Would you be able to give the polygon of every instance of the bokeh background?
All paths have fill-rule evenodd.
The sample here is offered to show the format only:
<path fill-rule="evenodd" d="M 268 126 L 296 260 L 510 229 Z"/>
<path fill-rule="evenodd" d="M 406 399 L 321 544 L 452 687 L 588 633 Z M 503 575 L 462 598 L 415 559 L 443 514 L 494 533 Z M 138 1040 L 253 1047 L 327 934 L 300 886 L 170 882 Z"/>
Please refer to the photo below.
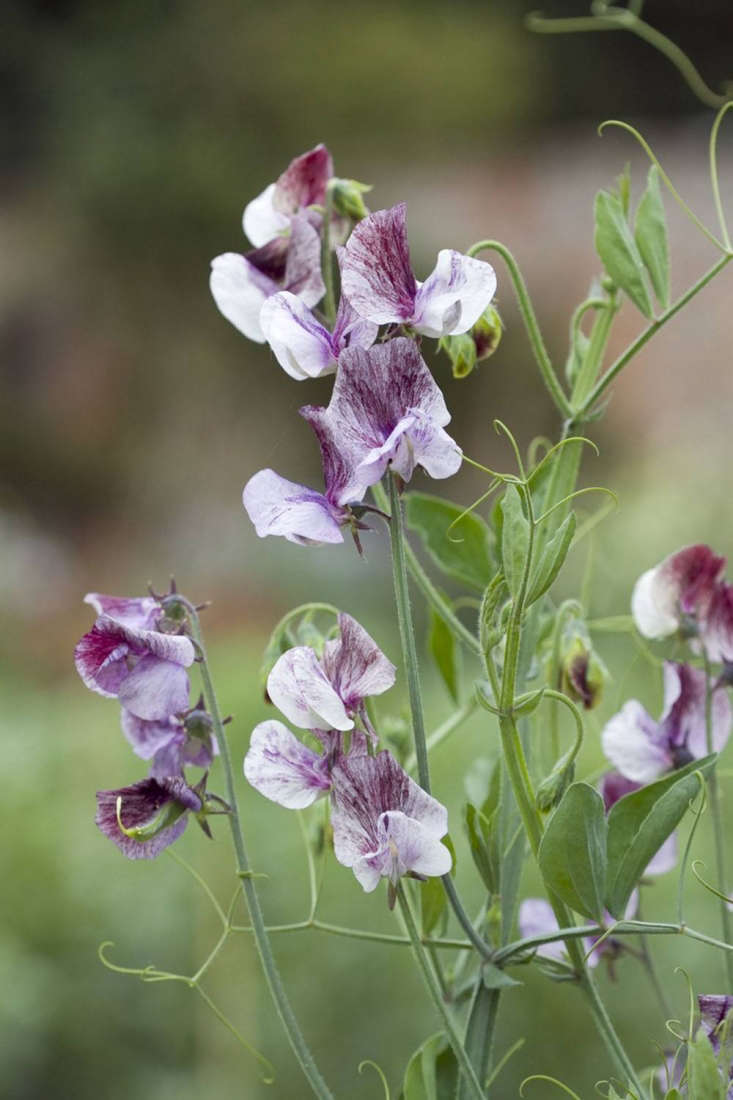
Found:
<path fill-rule="evenodd" d="M 332 149 L 338 174 L 374 183 L 373 208 L 408 199 L 414 266 L 424 277 L 437 250 L 493 235 L 511 247 L 524 269 L 552 355 L 564 362 L 569 314 L 599 269 L 592 250 L 592 199 L 630 160 L 637 197 L 646 171 L 644 156 L 626 134 L 595 131 L 606 117 L 623 117 L 643 128 L 681 191 L 703 219 L 714 222 L 705 153 L 711 114 L 696 102 L 673 69 L 642 42 L 614 33 L 548 39 L 524 30 L 525 0 L 372 3 L 157 0 L 27 0 L 6 10 L 0 48 L 1 218 L 0 295 L 0 637 L 4 782 L 0 948 L 1 1092 L 14 1099 L 226 1096 L 296 1098 L 307 1092 L 281 1036 L 246 933 L 233 938 L 205 985 L 243 1034 L 277 1064 L 277 1084 L 261 1086 L 256 1065 L 185 985 L 150 984 L 103 969 L 95 953 L 101 940 L 115 940 L 114 961 L 191 973 L 214 943 L 216 920 L 198 886 L 170 859 L 131 865 L 93 828 L 94 789 L 132 783 L 144 773 L 118 733 L 116 705 L 85 692 L 72 670 L 72 646 L 92 620 L 80 600 L 88 589 L 131 595 L 174 574 L 191 598 L 215 601 L 206 618 L 216 678 L 239 760 L 253 724 L 268 715 L 256 679 L 262 647 L 275 620 L 293 603 L 325 598 L 356 614 L 397 661 L 384 537 L 368 535 L 366 563 L 347 547 L 307 551 L 277 540 L 258 541 L 240 506 L 242 483 L 262 465 L 317 485 L 318 451 L 296 408 L 328 399 L 329 382 L 297 384 L 218 315 L 206 287 L 210 257 L 243 246 L 241 210 L 294 156 L 322 140 Z M 605 419 L 592 428 L 602 456 L 586 460 L 586 480 L 616 490 L 621 504 L 598 531 L 589 590 L 594 615 L 623 613 L 637 573 L 680 544 L 707 539 L 723 553 L 732 551 L 730 422 L 733 400 L 731 284 L 727 272 L 648 346 L 617 384 Z M 373 1057 L 396 1086 L 409 1053 L 436 1025 L 405 951 L 306 933 L 278 938 L 278 957 L 311 1042 L 336 1093 L 356 1100 L 381 1095 L 376 1079 L 357 1075 L 359 1060 Z M 522 443 L 559 429 L 523 336 L 506 273 L 497 260 L 505 336 L 498 354 L 467 381 L 452 381 L 445 361 L 434 365 L 454 417 L 452 432 L 475 459 L 506 468 L 510 459 L 490 428 L 495 415 L 508 422 Z M 528 1071 L 558 1073 L 585 1098 L 606 1069 L 576 990 L 524 972 L 525 987 L 506 996 L 498 1050 L 525 1034 L 526 1046 L 503 1073 L 496 1095 L 511 1097 Z M 297 920 L 307 908 L 305 859 L 295 817 L 247 792 L 244 819 L 270 922 Z M 646 18 L 684 45 L 713 88 L 732 75 L 733 14 L 727 0 L 648 0 Z M 631 959 L 601 983 L 638 1065 L 655 1060 L 653 1041 L 665 1043 L 662 1015 Z M 590 736 L 583 770 L 599 767 L 599 725 L 634 690 L 654 712 L 660 701 L 659 680 L 624 639 L 602 643 L 614 678 Z M 485 719 L 471 721 L 435 758 L 436 789 L 457 819 L 465 770 L 492 749 L 496 732 Z M 348 873 L 330 863 L 322 896 L 325 919 L 392 930 L 382 891 L 366 898 Z M 692 967 L 700 989 L 722 991 L 720 958 L 669 939 L 654 948 L 676 1013 L 684 1015 L 687 993 L 674 965 Z M 711 247 L 669 200 L 673 290 L 679 293 L 715 260 Z M 232 886 L 230 853 L 222 822 L 212 844 L 191 826 L 178 847 L 226 901 Z M 733 211 L 733 146 L 724 132 L 720 152 L 723 197 Z M 625 306 L 609 352 L 619 351 L 642 326 L 639 316 Z M 674 877 L 649 891 L 649 912 L 672 913 Z M 478 905 L 479 894 L 456 824 L 461 888 Z M 480 476 L 464 472 L 449 489 L 466 504 L 483 488 Z M 427 687 L 431 728 L 449 712 L 449 703 L 437 683 Z M 691 887 L 690 916 L 714 932 L 713 907 Z M 568 566 L 568 593 L 586 569 L 586 554 L 578 551 Z M 547 0 L 547 14 L 581 14 L 577 0 Z M 398 687 L 382 705 L 385 716 L 405 706 Z"/>

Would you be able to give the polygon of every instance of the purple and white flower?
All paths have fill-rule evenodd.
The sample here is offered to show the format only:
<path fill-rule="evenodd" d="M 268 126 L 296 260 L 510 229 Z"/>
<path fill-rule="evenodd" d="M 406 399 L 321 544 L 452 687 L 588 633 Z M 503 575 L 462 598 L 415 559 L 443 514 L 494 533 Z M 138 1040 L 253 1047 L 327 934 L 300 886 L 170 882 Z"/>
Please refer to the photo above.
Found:
<path fill-rule="evenodd" d="M 372 346 L 378 332 L 378 326 L 360 317 L 342 295 L 332 333 L 319 322 L 301 299 L 288 292 L 282 292 L 268 299 L 262 307 L 259 319 L 262 331 L 278 362 L 289 375 L 297 380 L 319 377 L 335 372 L 340 354 L 347 347 L 354 346 L 366 349 Z"/>
<path fill-rule="evenodd" d="M 260 538 L 270 535 L 282 536 L 298 545 L 318 545 L 343 542 L 342 527 L 350 523 L 349 508 L 334 504 L 332 486 L 327 485 L 325 494 L 282 477 L 273 470 L 268 468 L 255 473 L 249 480 L 243 491 L 243 505 Z"/>
<path fill-rule="evenodd" d="M 268 677 L 267 692 L 272 701 L 293 724 L 300 728 L 315 730 L 327 729 L 344 731 L 353 729 L 355 715 L 365 720 L 364 701 L 367 696 L 380 694 L 392 687 L 395 681 L 395 668 L 360 624 L 348 614 L 339 613 L 339 637 L 326 642 L 320 659 L 310 646 L 297 646 L 290 649 L 277 660 Z"/>
<path fill-rule="evenodd" d="M 243 217 L 244 232 L 255 247 L 259 248 L 288 229 L 292 218 L 300 214 L 306 215 L 318 230 L 322 216 L 311 208 L 325 204 L 327 183 L 333 175 L 333 164 L 329 151 L 322 143 L 293 159 L 275 183 L 268 185 L 261 194 L 247 204 Z"/>
<path fill-rule="evenodd" d="M 433 478 L 447 478 L 457 471 L 462 461 L 462 451 L 443 428 L 451 419 L 443 397 L 414 342 L 407 338 L 397 338 L 365 350 L 353 347 L 342 352 L 331 400 L 327 408 L 307 406 L 299 410 L 315 430 L 321 447 L 324 469 L 339 468 L 341 486 L 334 498 L 337 505 L 361 500 L 369 487 L 379 481 L 389 466 L 407 482 L 418 464 Z"/>
<path fill-rule="evenodd" d="M 602 777 L 600 785 L 600 792 L 603 799 L 607 814 L 614 804 L 626 795 L 640 789 L 642 785 L 624 776 L 619 772 L 608 772 Z M 677 841 L 676 834 L 672 833 L 664 842 L 652 858 L 645 869 L 644 876 L 654 876 L 665 873 L 675 868 L 677 861 Z"/>
<path fill-rule="evenodd" d="M 698 625 L 706 619 L 716 585 L 725 566 L 726 559 L 715 554 L 707 545 L 697 544 L 683 548 L 640 576 L 633 590 L 631 603 L 634 620 L 641 634 L 649 638 L 664 638 L 676 632 L 686 619 Z"/>
<path fill-rule="evenodd" d="M 210 729 L 202 729 L 201 733 L 193 732 L 198 725 L 203 725 L 195 716 L 203 712 L 194 711 L 182 718 L 175 714 L 159 720 L 145 721 L 123 708 L 121 714 L 122 732 L 135 753 L 141 758 L 152 761 L 149 776 L 159 780 L 182 774 L 184 767 L 190 765 L 208 769 L 218 751 L 217 742 Z"/>
<path fill-rule="evenodd" d="M 520 935 L 523 939 L 550 934 L 558 930 L 559 926 L 551 905 L 546 899 L 530 897 L 523 900 L 520 905 L 518 919 Z M 596 967 L 604 955 L 611 964 L 623 949 L 620 941 L 607 936 L 595 949 L 593 946 L 597 939 L 593 937 L 585 937 L 583 941 L 588 958 L 588 967 Z M 557 940 L 540 945 L 537 949 L 537 956 L 558 961 L 567 960 L 567 954 L 563 940 Z M 630 897 L 625 913 L 625 920 L 632 920 L 638 906 L 638 893 L 635 889 Z M 606 911 L 605 920 L 610 926 L 615 922 L 613 916 Z"/>
<path fill-rule="evenodd" d="M 728 1062 L 727 1077 L 728 1086 L 727 1100 L 733 1100 L 733 995 L 698 995 L 698 1005 L 701 1016 L 701 1025 L 711 1044 L 716 1056 L 721 1057 L 721 1044 L 723 1048 L 722 1069 L 725 1074 L 725 1062 Z"/>
<path fill-rule="evenodd" d="M 354 309 L 363 317 L 377 324 L 393 323 L 409 325 L 424 335 L 437 338 L 467 332 L 486 309 L 496 290 L 496 277 L 492 266 L 452 250 L 441 250 L 434 270 L 422 284 L 416 280 L 411 268 L 406 226 L 406 204 L 400 203 L 390 209 L 376 212 L 363 219 L 355 228 L 346 245 L 342 265 L 342 289 Z"/>
<path fill-rule="evenodd" d="M 269 799 L 289 809 L 303 809 L 330 791 L 332 754 L 315 752 L 301 742 L 280 721 L 268 720 L 257 725 L 251 734 L 250 746 L 244 760 L 244 774 L 249 783 L 260 793 Z"/>
<path fill-rule="evenodd" d="M 366 892 L 374 891 L 382 877 L 387 877 L 393 889 L 402 875 L 409 874 L 420 878 L 447 875 L 452 865 L 451 853 L 441 841 L 448 828 L 447 811 L 443 805 L 420 788 L 403 770 L 386 749 L 375 756 L 351 755 L 337 762 L 332 772 L 333 790 L 332 822 L 335 854 L 339 862 L 352 869 L 358 881 Z"/>
<path fill-rule="evenodd" d="M 260 323 L 261 310 L 266 300 L 284 290 L 299 298 L 307 306 L 314 306 L 323 296 L 325 289 L 321 272 L 321 248 L 319 234 L 304 215 L 289 219 L 287 232 L 244 254 L 229 252 L 216 257 L 212 262 L 210 289 L 219 310 L 237 329 L 254 342 L 265 343 L 265 336 Z"/>
<path fill-rule="evenodd" d="M 189 812 L 199 813 L 203 808 L 202 798 L 179 775 L 160 779 L 150 778 L 121 789 L 97 791 L 97 805 L 96 823 L 102 832 L 118 846 L 125 856 L 131 859 L 152 859 L 177 839 L 186 828 Z"/>
<path fill-rule="evenodd" d="M 630 699 L 606 725 L 602 733 L 602 745 L 605 754 L 623 776 L 638 783 L 649 783 L 671 769 L 678 768 L 707 754 L 705 705 L 706 683 L 704 672 L 691 666 L 674 662 L 664 662 L 664 710 L 658 722 L 654 721 L 639 701 Z M 712 748 L 718 753 L 728 740 L 731 724 L 730 704 L 725 689 L 717 689 L 712 694 Z"/>
<path fill-rule="evenodd" d="M 127 600 L 93 593 L 84 598 L 100 613 L 93 627 L 78 643 L 75 650 L 76 667 L 85 684 L 93 691 L 110 698 L 118 698 L 123 707 L 136 717 L 148 721 L 157 721 L 187 710 L 189 705 L 189 682 L 186 670 L 193 662 L 195 654 L 192 641 L 184 635 L 167 633 L 155 628 L 164 613 L 159 602 L 151 598 Z"/>
<path fill-rule="evenodd" d="M 715 586 L 708 608 L 707 615 L 701 630 L 701 642 L 710 661 L 733 665 L 733 585 L 722 581 Z"/>

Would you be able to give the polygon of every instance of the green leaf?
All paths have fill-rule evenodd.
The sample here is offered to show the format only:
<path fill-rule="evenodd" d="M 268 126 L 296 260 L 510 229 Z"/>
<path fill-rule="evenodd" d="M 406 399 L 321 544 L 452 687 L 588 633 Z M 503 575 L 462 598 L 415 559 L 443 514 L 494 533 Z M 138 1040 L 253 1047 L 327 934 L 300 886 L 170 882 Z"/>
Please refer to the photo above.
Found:
<path fill-rule="evenodd" d="M 571 511 L 553 536 L 547 543 L 532 571 L 526 603 L 531 604 L 541 597 L 552 585 L 557 577 L 568 554 L 576 530 L 576 518 L 575 513 Z"/>
<path fill-rule="evenodd" d="M 496 826 L 496 811 L 488 818 L 468 802 L 464 809 L 464 821 L 467 832 L 470 852 L 475 865 L 487 890 L 493 894 L 499 892 L 499 863 L 497 848 L 492 842 Z"/>
<path fill-rule="evenodd" d="M 665 213 L 659 183 L 659 172 L 656 165 L 652 164 L 649 170 L 647 186 L 639 205 L 636 216 L 634 237 L 640 254 L 648 272 L 658 302 L 666 309 L 669 304 L 669 253 Z"/>
<path fill-rule="evenodd" d="M 726 1090 L 711 1043 L 703 1028 L 699 1028 L 695 1038 L 688 1045 L 687 1070 L 688 1094 L 690 1100 L 725 1100 Z"/>
<path fill-rule="evenodd" d="M 443 681 L 451 697 L 455 703 L 459 703 L 460 685 L 460 672 L 461 652 L 452 631 L 443 618 L 435 609 L 431 607 L 430 624 L 428 639 L 428 647 Z"/>
<path fill-rule="evenodd" d="M 520 494 L 515 485 L 508 485 L 501 502 L 502 522 L 502 536 L 501 541 L 503 570 L 511 596 L 516 597 L 522 581 L 529 548 L 529 524 L 524 514 Z"/>
<path fill-rule="evenodd" d="M 440 878 L 436 877 L 429 877 L 420 887 L 422 926 L 423 936 L 430 937 L 447 913 L 447 897 Z"/>
<path fill-rule="evenodd" d="M 650 860 L 677 826 L 700 789 L 699 779 L 694 773 L 708 771 L 716 760 L 713 754 L 621 798 L 612 808 L 608 817 L 608 868 L 606 898 L 607 909 L 618 919 L 623 919 L 627 902 Z"/>
<path fill-rule="evenodd" d="M 457 1068 L 454 1056 L 443 1033 L 438 1033 L 425 1041 L 413 1055 L 408 1064 L 403 1083 L 403 1100 L 451 1100 L 455 1093 L 457 1074 Z"/>
<path fill-rule="evenodd" d="M 557 895 L 577 912 L 600 922 L 603 915 L 604 888 L 606 876 L 606 824 L 603 800 L 596 790 L 587 783 L 577 782 L 568 788 L 549 822 L 541 843 L 539 853 L 540 868 L 547 884 Z"/>
<path fill-rule="evenodd" d="M 642 313 L 650 320 L 653 316 L 652 302 L 644 278 L 644 264 L 624 215 L 621 201 L 618 196 L 602 191 L 596 196 L 595 209 L 595 247 L 607 273 L 615 284 L 623 290 Z"/>
<path fill-rule="evenodd" d="M 426 548 L 438 567 L 457 580 L 480 591 L 485 588 L 493 572 L 491 557 L 492 534 L 487 524 L 476 513 L 467 513 L 448 531 L 449 526 L 461 516 L 463 509 L 447 500 L 421 492 L 410 492 L 406 497 L 406 519 L 408 527 L 420 535 Z"/>

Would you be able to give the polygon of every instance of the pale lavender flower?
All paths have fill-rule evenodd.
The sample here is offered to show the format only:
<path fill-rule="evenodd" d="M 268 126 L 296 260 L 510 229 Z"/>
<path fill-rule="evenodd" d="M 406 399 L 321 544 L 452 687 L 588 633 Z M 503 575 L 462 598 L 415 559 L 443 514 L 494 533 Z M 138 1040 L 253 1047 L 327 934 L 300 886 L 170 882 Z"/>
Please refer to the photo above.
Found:
<path fill-rule="evenodd" d="M 216 257 L 212 262 L 210 289 L 219 310 L 237 329 L 253 342 L 264 343 L 265 337 L 260 322 L 260 314 L 265 301 L 281 291 L 287 291 L 301 299 L 306 306 L 314 306 L 323 296 L 325 289 L 321 272 L 321 248 L 319 234 L 304 215 L 290 219 L 287 233 L 276 237 L 255 250 L 243 254 L 231 252 Z"/>
<path fill-rule="evenodd" d="M 149 777 L 161 780 L 165 778 L 182 774 L 184 767 L 190 765 L 208 769 L 219 749 L 211 730 L 211 720 L 204 711 L 197 709 L 183 717 L 172 715 L 166 718 L 152 721 L 145 721 L 123 708 L 121 714 L 121 725 L 123 733 L 133 750 L 140 758 L 152 761 Z"/>
<path fill-rule="evenodd" d="M 705 704 L 706 681 L 704 672 L 691 666 L 674 662 L 664 662 L 664 708 L 659 722 L 654 721 L 638 700 L 629 700 L 616 715 L 609 720 L 602 733 L 602 745 L 605 754 L 623 776 L 641 784 L 653 781 L 671 769 L 678 768 L 707 755 Z M 712 694 L 712 748 L 718 753 L 728 740 L 731 724 L 730 704 L 725 689 L 717 689 Z"/>
<path fill-rule="evenodd" d="M 442 429 L 451 420 L 443 397 L 413 340 L 398 338 L 368 349 L 350 348 L 342 352 L 331 400 L 327 408 L 307 406 L 299 410 L 315 429 L 321 447 L 324 469 L 338 468 L 340 485 L 332 498 L 338 505 L 361 500 L 369 487 L 379 481 L 389 466 L 407 482 L 418 464 L 433 478 L 445 478 L 455 473 L 461 465 L 462 453 L 455 441 Z"/>
<path fill-rule="evenodd" d="M 97 803 L 96 823 L 102 832 L 118 846 L 125 856 L 131 859 L 152 859 L 177 839 L 186 828 L 189 812 L 199 813 L 204 806 L 200 795 L 186 784 L 182 777 L 173 776 L 160 779 L 149 778 L 130 786 L 115 790 L 98 791 L 96 795 Z"/>
<path fill-rule="evenodd" d="M 342 527 L 350 523 L 350 510 L 333 502 L 334 486 L 327 484 L 325 494 L 300 484 L 289 481 L 268 468 L 257 472 L 249 479 L 243 491 L 243 505 L 259 537 L 279 535 L 298 545 L 318 545 L 343 542 Z"/>
<path fill-rule="evenodd" d="M 321 215 L 311 208 L 325 204 L 327 183 L 333 175 L 333 163 L 329 152 L 322 143 L 293 159 L 275 183 L 268 185 L 261 194 L 247 204 L 243 217 L 243 226 L 245 234 L 257 249 L 287 230 L 293 217 L 303 213 L 309 218 L 316 229 L 320 227 Z"/>
<path fill-rule="evenodd" d="M 195 654 L 190 638 L 157 630 L 155 625 L 165 616 L 160 603 L 152 598 L 125 600 L 93 593 L 84 598 L 100 613 L 91 631 L 78 642 L 75 651 L 76 667 L 85 684 L 92 690 L 107 697 L 118 698 L 123 707 L 138 718 L 156 721 L 187 710 L 189 705 L 189 682 L 186 668 L 192 664 Z"/>
<path fill-rule="evenodd" d="M 403 770 L 386 749 L 375 756 L 351 755 L 338 761 L 332 771 L 333 793 L 332 822 L 335 854 L 338 861 L 351 868 L 364 891 L 373 892 L 382 877 L 387 877 L 391 886 L 390 899 L 401 876 L 409 874 L 419 878 L 448 874 L 452 864 L 451 853 L 440 841 L 448 829 L 447 811 L 443 805 L 420 788 Z"/>
<path fill-rule="evenodd" d="M 330 791 L 332 755 L 327 753 L 319 754 L 303 744 L 278 720 L 268 720 L 257 725 L 252 733 L 249 748 L 244 760 L 244 774 L 250 784 L 265 797 L 287 808 L 295 809 L 305 808 Z"/>
<path fill-rule="evenodd" d="M 715 554 L 707 545 L 697 544 L 682 548 L 642 575 L 637 581 L 632 594 L 632 612 L 637 628 L 647 638 L 663 638 L 675 633 L 686 620 L 691 620 L 693 626 L 698 626 L 706 618 L 717 582 L 725 566 L 726 559 Z"/>
<path fill-rule="evenodd" d="M 378 333 L 378 326 L 360 317 L 342 295 L 332 333 L 321 324 L 300 298 L 289 292 L 282 292 L 267 299 L 262 307 L 259 319 L 262 331 L 278 362 L 289 375 L 297 380 L 319 377 L 335 372 L 340 353 L 347 347 L 356 346 L 365 349 L 371 347 Z"/>
<path fill-rule="evenodd" d="M 558 930 L 559 926 L 551 905 L 546 899 L 530 897 L 523 900 L 520 905 L 518 919 L 520 935 L 523 939 L 552 933 Z M 604 955 L 611 964 L 622 950 L 624 946 L 619 941 L 607 936 L 595 949 L 596 937 L 585 937 L 583 941 L 589 967 L 596 967 Z M 563 940 L 559 940 L 540 945 L 537 949 L 537 956 L 558 961 L 567 960 L 567 954 Z M 624 916 L 626 920 L 632 920 L 638 906 L 638 893 L 635 889 L 630 897 Z M 615 924 L 615 919 L 609 912 L 604 913 L 604 922 L 609 925 Z"/>
<path fill-rule="evenodd" d="M 417 281 L 411 269 L 406 227 L 406 204 L 400 203 L 390 209 L 376 212 L 363 219 L 355 228 L 346 244 L 342 267 L 342 290 L 359 315 L 377 324 L 392 323 L 409 325 L 421 333 L 435 338 L 467 332 L 486 309 L 496 289 L 496 277 L 491 265 L 450 250 L 441 250 L 434 270 L 422 284 Z"/>
<path fill-rule="evenodd" d="M 698 1005 L 701 1016 L 701 1025 L 711 1043 L 717 1057 L 721 1052 L 721 1044 L 724 1044 L 723 1062 L 729 1061 L 727 1076 L 728 1083 L 727 1100 L 733 1100 L 733 1014 L 733 995 L 698 995 Z"/>
<path fill-rule="evenodd" d="M 268 676 L 267 691 L 271 700 L 293 724 L 300 728 L 315 730 L 328 729 L 344 731 L 353 729 L 355 715 L 365 720 L 364 699 L 368 696 L 380 694 L 392 687 L 395 681 L 395 668 L 360 624 L 348 614 L 339 613 L 339 637 L 326 642 L 320 660 L 311 646 L 292 647 L 278 659 Z"/>
<path fill-rule="evenodd" d="M 640 789 L 642 785 L 624 776 L 619 772 L 608 772 L 602 777 L 600 785 L 600 792 L 603 799 L 607 814 L 614 804 L 626 795 Z M 676 834 L 672 833 L 664 842 L 652 858 L 645 869 L 644 876 L 654 876 L 665 873 L 675 868 L 677 861 L 677 841 Z"/>

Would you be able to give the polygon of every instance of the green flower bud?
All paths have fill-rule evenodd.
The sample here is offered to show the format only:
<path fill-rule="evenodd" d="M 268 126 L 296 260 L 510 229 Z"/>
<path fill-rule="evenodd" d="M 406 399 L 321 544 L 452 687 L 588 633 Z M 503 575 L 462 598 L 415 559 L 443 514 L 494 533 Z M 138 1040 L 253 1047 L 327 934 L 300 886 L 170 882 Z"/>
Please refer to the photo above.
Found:
<path fill-rule="evenodd" d="M 498 311 L 492 306 L 489 305 L 470 331 L 476 348 L 476 360 L 481 361 L 490 357 L 498 348 L 503 332 L 503 325 Z"/>
<path fill-rule="evenodd" d="M 503 329 L 500 317 L 496 309 L 490 305 L 467 333 L 442 337 L 439 343 L 441 350 L 445 351 L 451 361 L 453 376 L 458 379 L 468 376 L 474 369 L 477 363 L 493 354 L 499 344 Z"/>
<path fill-rule="evenodd" d="M 468 376 L 474 369 L 477 359 L 475 343 L 470 333 L 442 337 L 439 345 L 447 354 L 451 362 L 453 377 L 459 379 Z"/>
<path fill-rule="evenodd" d="M 573 700 L 581 704 L 587 710 L 594 708 L 600 702 L 604 684 L 609 677 L 607 668 L 594 649 L 585 625 L 578 619 L 572 619 L 563 633 L 560 652 L 561 690 Z"/>
<path fill-rule="evenodd" d="M 348 217 L 357 222 L 367 216 L 369 212 L 362 198 L 363 194 L 371 190 L 372 186 L 361 183 L 355 180 L 348 179 L 334 178 L 329 183 L 334 210 L 339 213 Z"/>
<path fill-rule="evenodd" d="M 536 804 L 541 813 L 547 813 L 558 804 L 569 785 L 573 782 L 575 771 L 574 762 L 563 756 L 557 763 L 550 773 L 539 786 L 536 793 Z"/>

